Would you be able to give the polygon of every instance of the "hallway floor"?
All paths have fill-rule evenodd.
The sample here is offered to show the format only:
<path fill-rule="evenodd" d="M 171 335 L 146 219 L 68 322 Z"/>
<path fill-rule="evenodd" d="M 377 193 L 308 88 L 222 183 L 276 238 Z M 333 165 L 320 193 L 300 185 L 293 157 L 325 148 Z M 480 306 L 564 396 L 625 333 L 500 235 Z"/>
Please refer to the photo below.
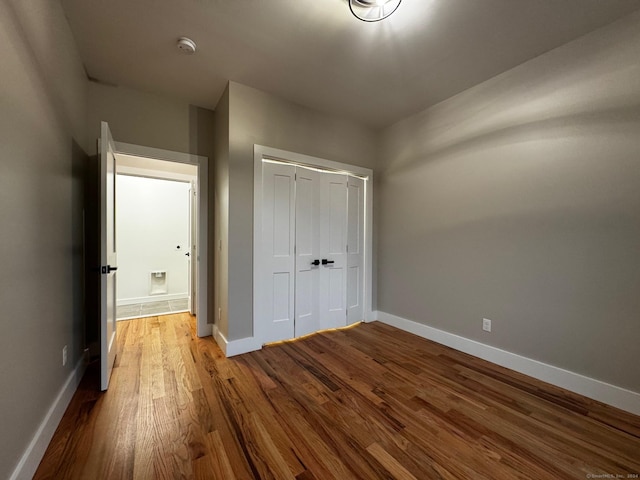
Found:
<path fill-rule="evenodd" d="M 160 301 L 156 302 L 117 306 L 117 320 L 121 320 L 146 317 L 172 313 L 188 312 L 188 298 L 183 299 Z"/>

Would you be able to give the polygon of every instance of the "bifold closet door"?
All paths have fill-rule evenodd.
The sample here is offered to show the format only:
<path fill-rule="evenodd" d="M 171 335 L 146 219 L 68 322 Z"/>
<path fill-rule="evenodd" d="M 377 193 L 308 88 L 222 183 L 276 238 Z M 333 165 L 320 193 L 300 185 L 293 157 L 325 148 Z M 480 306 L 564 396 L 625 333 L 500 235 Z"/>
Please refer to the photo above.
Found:
<path fill-rule="evenodd" d="M 364 226 L 365 222 L 364 213 L 364 180 L 356 177 L 348 177 L 347 207 L 347 284 L 346 288 L 347 316 L 347 324 L 352 324 L 364 320 L 364 301 L 363 296 L 364 288 Z"/>
<path fill-rule="evenodd" d="M 343 174 L 321 171 L 286 164 L 265 162 L 263 166 L 262 195 L 262 259 L 261 293 L 263 342 L 267 343 L 298 337 L 321 330 L 345 326 L 363 320 L 364 180 Z"/>
<path fill-rule="evenodd" d="M 347 322 L 346 295 L 346 287 L 347 277 L 346 273 L 347 261 L 346 257 L 347 225 L 347 187 L 348 175 L 326 172 L 321 173 L 320 192 L 321 207 L 320 212 L 320 252 L 321 260 L 319 285 L 320 329 L 334 328 L 346 326 Z"/>
<path fill-rule="evenodd" d="M 295 334 L 294 327 L 294 315 L 295 257 L 294 253 L 295 237 L 295 167 L 290 165 L 265 162 L 263 166 L 262 233 L 262 245 L 263 277 L 261 281 L 264 286 L 262 293 L 263 297 L 261 302 L 264 307 L 263 318 L 265 323 L 263 330 L 265 343 L 293 338 Z"/>
<path fill-rule="evenodd" d="M 320 194 L 321 172 L 303 168 L 296 168 L 296 226 L 295 311 L 295 336 L 298 337 L 321 330 L 319 314 L 319 285 L 321 269 L 320 262 Z"/>

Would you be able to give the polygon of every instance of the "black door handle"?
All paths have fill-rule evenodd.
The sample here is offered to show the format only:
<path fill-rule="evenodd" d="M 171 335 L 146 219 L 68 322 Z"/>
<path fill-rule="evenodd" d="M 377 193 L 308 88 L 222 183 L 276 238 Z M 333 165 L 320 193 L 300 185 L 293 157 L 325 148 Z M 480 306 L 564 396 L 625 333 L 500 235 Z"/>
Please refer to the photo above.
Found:
<path fill-rule="evenodd" d="M 334 261 L 330 261 L 326 259 L 322 259 L 322 265 L 333 264 L 336 262 Z"/>
<path fill-rule="evenodd" d="M 119 268 L 117 267 L 113 267 L 110 265 L 106 265 L 108 266 L 102 266 L 101 271 L 102 269 L 102 274 L 108 274 L 112 272 L 113 271 L 115 271 Z"/>
<path fill-rule="evenodd" d="M 317 266 L 320 265 L 320 260 L 317 259 L 313 261 L 312 260 L 311 265 Z"/>
<path fill-rule="evenodd" d="M 185 253 L 185 256 L 190 256 L 190 252 L 186 252 L 188 253 Z"/>

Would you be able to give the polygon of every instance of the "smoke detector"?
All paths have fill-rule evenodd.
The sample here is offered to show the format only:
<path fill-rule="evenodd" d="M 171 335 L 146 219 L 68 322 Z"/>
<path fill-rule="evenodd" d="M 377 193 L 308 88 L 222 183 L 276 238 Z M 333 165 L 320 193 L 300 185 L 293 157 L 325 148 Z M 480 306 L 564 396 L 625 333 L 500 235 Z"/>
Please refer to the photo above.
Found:
<path fill-rule="evenodd" d="M 179 50 L 183 53 L 188 54 L 194 54 L 196 51 L 196 43 L 189 38 L 185 37 L 180 37 L 177 41 L 177 46 Z"/>

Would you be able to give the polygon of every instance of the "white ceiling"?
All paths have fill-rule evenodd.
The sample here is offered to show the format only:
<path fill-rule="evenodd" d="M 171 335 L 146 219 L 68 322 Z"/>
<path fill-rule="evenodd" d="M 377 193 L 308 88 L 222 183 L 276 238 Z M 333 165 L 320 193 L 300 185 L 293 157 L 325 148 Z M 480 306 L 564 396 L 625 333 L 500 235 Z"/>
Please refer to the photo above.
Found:
<path fill-rule="evenodd" d="M 199 106 L 214 108 L 229 79 L 321 111 L 350 118 L 376 128 L 385 126 L 436 103 L 640 8 L 640 0 L 405 0 L 393 16 L 379 23 L 368 24 L 357 20 L 350 14 L 346 0 L 62 0 L 89 76 L 103 81 L 181 98 Z M 198 44 L 198 52 L 191 56 L 181 54 L 175 46 L 177 38 L 184 35 L 192 38 Z"/>

